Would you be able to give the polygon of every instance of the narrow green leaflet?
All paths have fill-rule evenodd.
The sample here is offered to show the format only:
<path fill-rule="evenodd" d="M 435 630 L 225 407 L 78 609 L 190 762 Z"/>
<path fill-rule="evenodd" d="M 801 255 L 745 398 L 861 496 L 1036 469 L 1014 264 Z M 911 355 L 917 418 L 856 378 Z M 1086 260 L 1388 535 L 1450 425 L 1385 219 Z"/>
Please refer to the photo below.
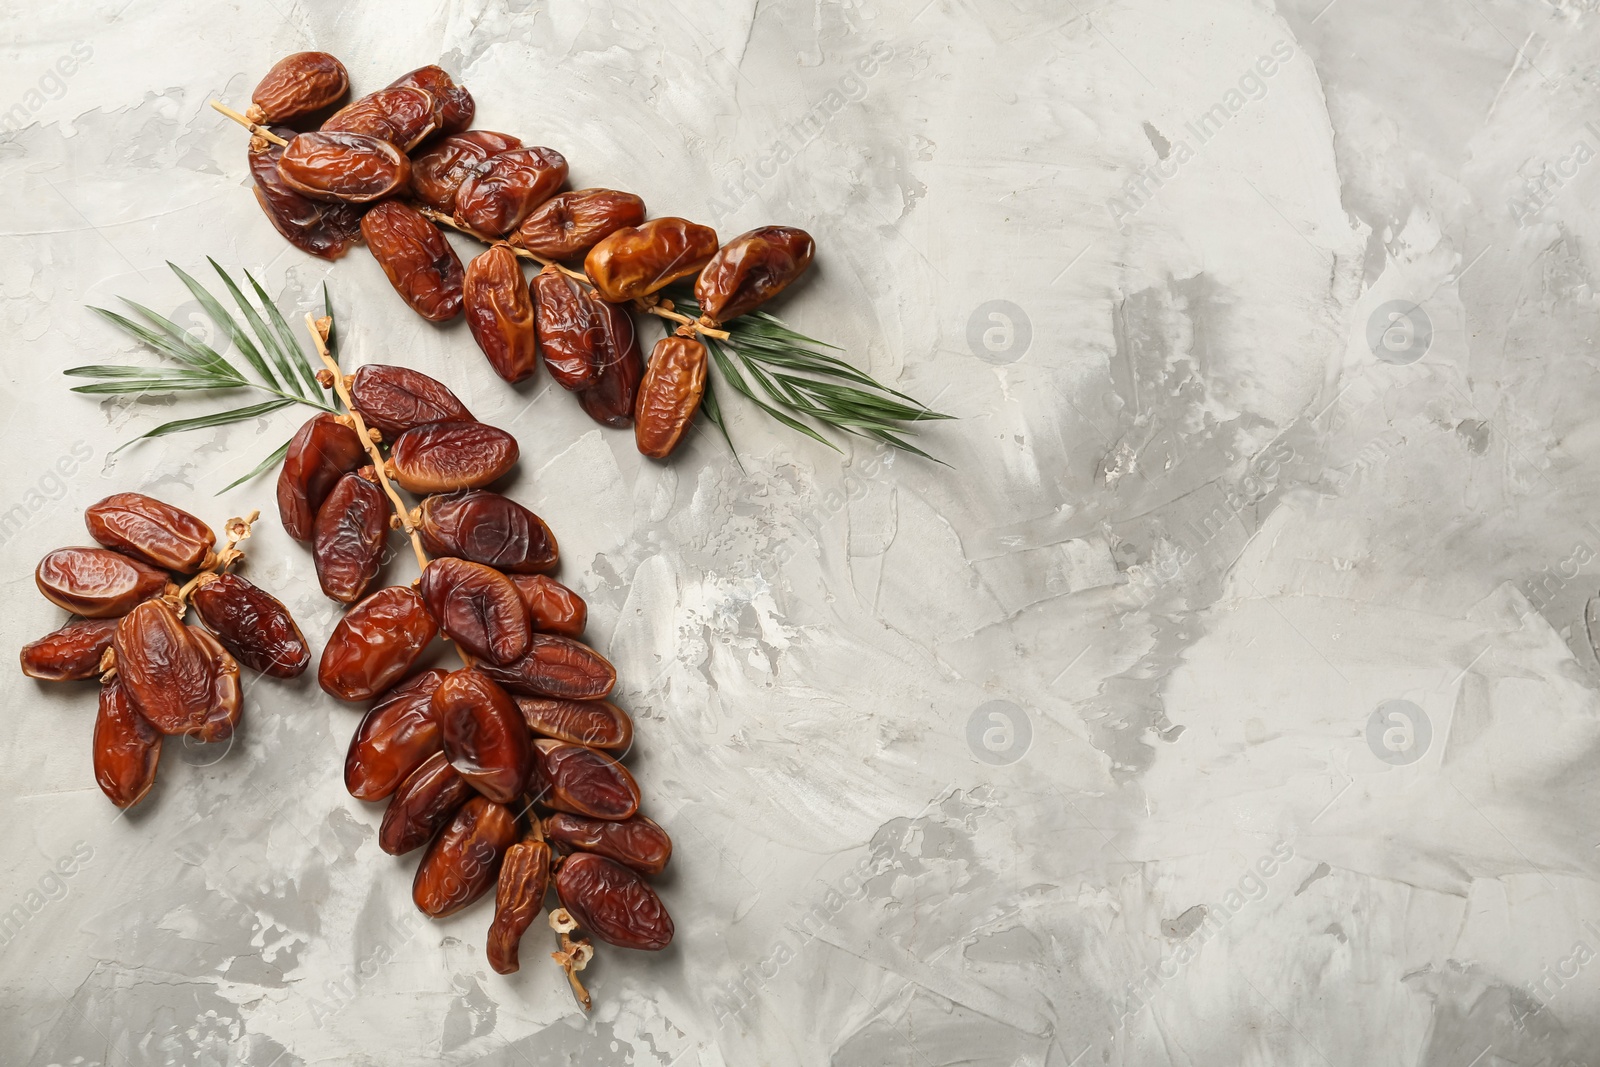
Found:
<path fill-rule="evenodd" d="M 271 320 L 283 350 L 293 355 L 300 376 L 309 391 L 308 395 L 315 397 L 321 395 L 321 385 L 316 381 L 315 373 L 300 344 L 300 340 L 260 284 L 249 272 L 245 271 L 245 276 L 253 288 Z M 324 286 L 325 300 L 326 296 L 326 286 Z"/>
<path fill-rule="evenodd" d="M 281 462 L 286 455 L 292 439 L 264 458 L 255 468 L 218 491 L 225 492 L 252 479 Z"/>
<path fill-rule="evenodd" d="M 291 405 L 295 401 L 284 399 L 164 423 L 119 446 L 113 453 L 119 452 L 140 440 L 168 435 L 174 433 L 229 424 L 264 415 Z"/>

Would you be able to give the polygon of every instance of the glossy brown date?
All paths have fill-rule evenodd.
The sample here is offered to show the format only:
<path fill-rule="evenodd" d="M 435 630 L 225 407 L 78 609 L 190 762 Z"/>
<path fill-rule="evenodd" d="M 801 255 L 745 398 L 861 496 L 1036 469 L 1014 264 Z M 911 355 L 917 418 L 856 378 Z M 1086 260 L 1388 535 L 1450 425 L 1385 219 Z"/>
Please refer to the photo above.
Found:
<path fill-rule="evenodd" d="M 660 898 L 639 873 L 604 856 L 580 852 L 567 857 L 556 874 L 555 885 L 562 904 L 581 927 L 607 943 L 620 947 L 647 950 L 665 949 L 674 936 L 674 925 Z"/>
<path fill-rule="evenodd" d="M 528 610 L 531 625 L 537 631 L 575 638 L 581 636 L 587 622 L 587 606 L 583 599 L 574 591 L 544 574 L 510 574 L 510 578 Z"/>
<path fill-rule="evenodd" d="M 303 195 L 285 183 L 278 169 L 284 146 L 253 136 L 249 141 L 248 158 L 257 202 L 279 233 L 294 246 L 308 253 L 331 261 L 340 258 L 360 237 L 359 223 L 363 209 L 357 204 L 314 200 Z M 275 127 L 272 132 L 287 140 L 296 135 L 289 127 Z"/>
<path fill-rule="evenodd" d="M 584 260 L 585 271 L 604 300 L 615 303 L 649 295 L 680 278 L 694 274 L 709 262 L 718 249 L 718 238 L 713 229 L 674 216 L 649 221 L 640 226 L 619 229 L 595 245 Z"/>
<path fill-rule="evenodd" d="M 438 421 L 476 421 L 470 411 L 443 383 L 418 371 L 393 365 L 367 364 L 359 368 L 347 384 L 352 399 L 367 425 L 392 438 L 415 426 Z"/>
<path fill-rule="evenodd" d="M 358 133 L 317 131 L 299 134 L 291 140 L 278 161 L 279 176 L 290 188 L 311 199 L 363 204 L 402 193 L 409 187 L 410 159 L 396 146 L 380 138 Z"/>
<path fill-rule="evenodd" d="M 417 512 L 417 530 L 427 551 L 432 555 L 462 558 L 501 570 L 523 574 L 538 573 L 554 569 L 559 562 L 559 548 L 552 532 L 540 517 L 504 495 L 485 490 L 472 490 L 426 497 Z"/>
<path fill-rule="evenodd" d="M 473 169 L 456 192 L 454 217 L 461 224 L 481 234 L 500 236 L 511 232 L 538 206 L 555 194 L 566 181 L 569 164 L 559 152 L 544 147 L 519 147 L 491 155 L 480 166 Z"/>
<path fill-rule="evenodd" d="M 430 322 L 449 321 L 461 313 L 464 273 L 459 259 L 440 228 L 412 207 L 395 201 L 387 201 L 372 208 L 362 219 L 361 230 L 369 248 L 393 287 L 413 310 Z"/>
<path fill-rule="evenodd" d="M 89 618 L 107 618 L 125 615 L 141 602 L 162 593 L 170 582 L 166 573 L 113 550 L 102 548 L 73 547 L 55 550 L 44 557 L 36 569 L 36 586 L 47 599 L 70 612 Z"/>
<path fill-rule="evenodd" d="M 129 696 L 120 678 L 114 677 L 101 687 L 92 748 L 95 779 L 104 794 L 119 808 L 128 808 L 139 802 L 148 792 L 154 782 L 162 746 L 162 735 L 139 711 Z"/>
<path fill-rule="evenodd" d="M 378 590 L 351 608 L 340 620 L 323 649 L 318 675 L 320 687 L 338 699 L 354 702 L 368 700 L 400 680 L 438 632 L 438 625 L 428 612 L 421 595 L 409 587 L 393 586 Z"/>
<path fill-rule="evenodd" d="M 625 343 L 614 341 L 607 347 L 611 357 L 601 365 L 598 379 L 595 384 L 577 394 L 580 406 L 596 422 L 614 428 L 625 428 L 632 424 L 638 391 L 645 367 L 631 316 L 618 305 L 605 304 L 596 298 L 618 321 L 616 337 L 625 339 Z"/>
<path fill-rule="evenodd" d="M 441 630 L 471 655 L 498 664 L 511 663 L 523 656 L 528 648 L 530 633 L 528 614 L 515 588 L 506 576 L 488 566 L 457 558 L 444 557 L 432 560 L 423 571 L 418 588 L 431 616 L 438 621 Z"/>
<path fill-rule="evenodd" d="M 334 106 L 345 96 L 349 84 L 347 70 L 338 59 L 325 52 L 308 51 L 291 54 L 274 65 L 257 85 L 252 94 L 252 104 L 247 116 L 255 123 L 284 122 L 315 114 Z"/>
<path fill-rule="evenodd" d="M 703 343 L 694 338 L 671 335 L 658 340 L 653 350 L 641 384 L 636 404 L 634 428 L 638 452 L 655 459 L 665 459 L 677 446 L 699 407 L 703 397 L 707 367 L 707 352 Z"/>
<path fill-rule="evenodd" d="M 471 668 L 450 673 L 432 697 L 431 713 L 442 729 L 443 749 L 452 766 L 481 794 L 499 803 L 509 804 L 520 796 L 532 770 L 532 746 L 525 723 L 510 697 L 497 685 Z"/>
<path fill-rule="evenodd" d="M 389 531 L 390 503 L 376 481 L 376 472 L 370 466 L 343 475 L 318 511 L 313 534 L 313 558 L 320 585 L 326 595 L 341 603 L 354 603 L 365 594 L 378 573 Z"/>
<path fill-rule="evenodd" d="M 418 868 L 413 885 L 413 899 L 418 909 L 433 918 L 442 918 L 461 910 L 477 900 L 495 883 L 504 854 L 518 839 L 515 818 L 506 807 L 478 795 L 468 800 L 429 846 Z"/>
<path fill-rule="evenodd" d="M 410 428 L 393 442 L 388 473 L 408 491 L 419 494 L 444 493 L 487 486 L 509 472 L 519 457 L 519 447 L 515 438 L 504 430 L 478 422 L 438 422 Z"/>
<path fill-rule="evenodd" d="M 279 678 L 294 678 L 303 673 L 310 661 L 310 649 L 300 629 L 282 602 L 237 574 L 225 572 L 203 581 L 191 593 L 190 602 L 201 622 L 238 661 L 256 671 Z"/>
<path fill-rule="evenodd" d="M 380 825 L 379 844 L 381 849 L 390 855 L 401 855 L 429 842 L 467 801 L 478 795 L 450 764 L 441 750 L 426 758 L 402 783 L 392 795 Z"/>
<path fill-rule="evenodd" d="M 403 152 L 408 152 L 435 131 L 438 119 L 436 102 L 431 93 L 414 85 L 382 89 L 357 99 L 332 115 L 320 128 L 323 132 L 335 131 L 363 134 L 379 138 L 396 146 Z"/>
<path fill-rule="evenodd" d="M 607 305 L 595 298 L 581 284 L 549 266 L 534 277 L 530 287 L 536 313 L 538 339 L 542 356 L 553 379 L 566 390 L 585 390 L 598 382 L 601 356 L 596 350 L 604 340 L 601 332 L 602 320 L 598 309 Z"/>
<path fill-rule="evenodd" d="M 429 670 L 420 673 L 388 691 L 369 709 L 351 740 L 345 764 L 345 782 L 348 792 L 357 799 L 372 801 L 383 799 L 394 793 L 428 758 L 442 750 L 442 735 L 439 722 L 432 713 L 431 700 L 447 673 L 441 670 Z"/>
<path fill-rule="evenodd" d="M 670 838 L 660 826 L 641 814 L 622 821 L 594 819 L 566 813 L 556 813 L 543 819 L 544 832 L 552 842 L 566 850 L 588 852 L 608 857 L 647 875 L 659 875 L 670 860 L 672 846 Z"/>
<path fill-rule="evenodd" d="M 286 531 L 295 540 L 305 542 L 312 540 L 317 512 L 328 495 L 343 475 L 364 465 L 368 460 L 367 453 L 358 435 L 333 414 L 320 414 L 307 421 L 291 440 L 279 473 L 276 494 L 281 520 Z"/>
<path fill-rule="evenodd" d="M 807 232 L 793 227 L 769 226 L 753 230 L 739 236 L 720 249 L 700 272 L 695 285 L 695 295 L 703 316 L 720 324 L 748 313 L 782 292 L 806 270 L 813 258 L 814 242 Z"/>
<path fill-rule="evenodd" d="M 138 605 L 120 621 L 114 640 L 117 674 L 139 711 L 163 734 L 188 735 L 210 740 L 228 736 L 237 710 L 224 705 L 214 708 L 216 679 L 213 649 L 195 638 L 199 631 L 183 624 L 167 601 L 157 598 Z"/>
<path fill-rule="evenodd" d="M 497 880 L 496 911 L 487 936 L 486 953 L 493 969 L 499 974 L 510 974 L 519 970 L 519 947 L 522 936 L 542 910 L 549 883 L 551 848 L 545 841 L 523 840 L 507 849 Z"/>
<path fill-rule="evenodd" d="M 583 256 L 597 243 L 623 227 L 638 227 L 644 220 L 646 212 L 644 201 L 634 194 L 604 188 L 593 188 L 562 193 L 545 202 L 527 216 L 510 239 L 512 243 L 548 260 L 569 261 Z"/>
<path fill-rule="evenodd" d="M 619 708 L 604 700 L 572 700 L 520 696 L 515 699 L 527 725 L 535 734 L 592 748 L 623 752 L 631 745 L 633 730 L 631 718 Z"/>
<path fill-rule="evenodd" d="M 199 627 L 186 626 L 189 636 L 206 656 L 211 672 L 211 700 L 205 721 L 196 729 L 189 731 L 190 735 L 201 741 L 210 742 L 225 740 L 231 736 L 242 714 L 242 693 L 239 664 L 212 634 Z"/>
<path fill-rule="evenodd" d="M 216 537 L 209 527 L 189 513 L 141 493 L 128 492 L 110 495 L 85 509 L 88 532 L 100 544 L 162 569 L 191 575 L 211 562 Z"/>
<path fill-rule="evenodd" d="M 615 668 L 594 650 L 579 642 L 556 635 L 535 633 L 530 636 L 528 652 L 522 658 L 503 666 L 483 662 L 479 667 L 486 675 L 509 691 L 518 695 L 576 700 L 599 700 L 609 695 L 616 681 Z"/>
<path fill-rule="evenodd" d="M 106 649 L 111 647 L 119 620 L 114 618 L 78 619 L 41 638 L 24 646 L 21 651 L 21 668 L 24 675 L 43 681 L 67 681 L 94 678 L 99 672 L 99 665 Z"/>
<path fill-rule="evenodd" d="M 448 136 L 465 130 L 471 123 L 475 113 L 475 103 L 469 91 L 454 81 L 448 73 L 436 65 L 429 65 L 410 72 L 390 84 L 392 88 L 414 86 L 425 90 L 434 96 L 438 118 L 438 133 Z"/>
<path fill-rule="evenodd" d="M 520 139 L 504 134 L 481 129 L 446 137 L 414 160 L 412 170 L 412 190 L 417 199 L 438 211 L 453 212 L 457 193 L 462 183 L 491 156 L 521 146 Z"/>
<path fill-rule="evenodd" d="M 526 379 L 537 370 L 538 351 L 533 303 L 519 261 L 509 245 L 497 244 L 470 261 L 464 274 L 463 306 L 471 333 L 496 373 L 505 381 L 515 383 Z"/>
<path fill-rule="evenodd" d="M 603 820 L 626 820 L 636 815 L 640 801 L 640 794 L 634 779 L 624 766 L 607 755 L 584 746 L 556 740 L 541 738 L 533 741 L 535 773 L 529 784 L 529 791 L 536 793 L 540 802 L 556 810 Z"/>

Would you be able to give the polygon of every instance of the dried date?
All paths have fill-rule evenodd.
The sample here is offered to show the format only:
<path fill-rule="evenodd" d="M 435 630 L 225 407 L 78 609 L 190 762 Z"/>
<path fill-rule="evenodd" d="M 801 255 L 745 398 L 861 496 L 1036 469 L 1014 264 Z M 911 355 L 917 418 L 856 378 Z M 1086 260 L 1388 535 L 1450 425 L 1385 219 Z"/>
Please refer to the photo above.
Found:
<path fill-rule="evenodd" d="M 379 828 L 379 846 L 388 854 L 401 855 L 429 842 L 467 801 L 478 795 L 467 782 L 450 764 L 441 750 L 426 758 L 402 783 L 392 795 Z"/>
<path fill-rule="evenodd" d="M 94 678 L 99 672 L 99 665 L 106 649 L 111 647 L 119 620 L 114 618 L 77 619 L 41 638 L 24 646 L 21 651 L 21 668 L 24 675 L 43 681 L 67 681 Z"/>
<path fill-rule="evenodd" d="M 509 245 L 497 244 L 470 261 L 464 275 L 463 306 L 471 333 L 496 373 L 505 381 L 515 383 L 526 379 L 537 370 L 538 351 L 533 302 L 519 262 Z"/>
<path fill-rule="evenodd" d="M 364 204 L 402 193 L 409 187 L 410 159 L 396 146 L 380 138 L 358 133 L 317 131 L 299 134 L 291 140 L 278 161 L 279 176 L 290 188 L 311 199 Z"/>
<path fill-rule="evenodd" d="M 806 270 L 814 256 L 814 241 L 806 231 L 791 227 L 769 226 L 753 230 L 739 236 L 718 251 L 700 272 L 695 284 L 695 294 L 703 316 L 714 322 L 723 323 L 748 313 L 782 292 Z"/>
<path fill-rule="evenodd" d="M 674 216 L 649 221 L 640 226 L 619 229 L 595 245 L 585 258 L 585 271 L 602 298 L 613 303 L 634 299 L 653 293 L 678 279 L 694 274 L 707 264 L 718 249 L 718 238 L 713 229 Z"/>
<path fill-rule="evenodd" d="M 510 239 L 511 243 L 548 260 L 569 261 L 583 256 L 597 243 L 623 227 L 638 227 L 645 219 L 646 210 L 643 200 L 634 194 L 604 188 L 593 188 L 562 193 L 545 202 L 526 217 Z"/>
<path fill-rule="evenodd" d="M 289 55 L 273 66 L 255 88 L 247 117 L 255 123 L 278 123 L 307 117 L 332 107 L 345 97 L 349 84 L 347 70 L 338 59 L 325 52 L 308 51 Z"/>
<path fill-rule="evenodd" d="M 388 690 L 369 710 L 351 740 L 345 764 L 345 784 L 350 795 L 360 800 L 375 801 L 391 796 L 429 757 L 442 750 L 442 732 L 431 706 L 432 698 L 447 674 L 441 670 L 427 670 Z"/>
<path fill-rule="evenodd" d="M 397 146 L 402 152 L 408 152 L 437 129 L 438 107 L 431 93 L 413 85 L 388 88 L 371 93 L 349 104 L 331 116 L 320 128 L 324 132 L 334 131 L 363 134 L 379 138 Z"/>
<path fill-rule="evenodd" d="M 86 509 L 85 516 L 89 533 L 100 544 L 162 569 L 191 574 L 214 564 L 215 535 L 210 528 L 189 513 L 141 493 L 128 492 L 110 495 Z"/>
<path fill-rule="evenodd" d="M 455 218 L 462 225 L 481 234 L 499 236 L 511 232 L 538 206 L 555 194 L 567 180 L 568 164 L 564 157 L 553 149 L 538 147 L 520 147 L 493 154 L 470 173 L 457 190 L 455 201 Z"/>
<path fill-rule="evenodd" d="M 294 678 L 304 672 L 310 661 L 310 650 L 302 633 L 287 609 L 279 600 L 237 574 L 226 572 L 202 578 L 189 599 L 201 622 L 240 663 L 262 673 L 281 678 Z"/>
<path fill-rule="evenodd" d="M 622 821 L 596 819 L 565 813 L 556 813 L 543 819 L 543 831 L 553 843 L 569 851 L 584 851 L 608 857 L 647 875 L 659 875 L 669 862 L 672 849 L 670 837 L 658 824 L 640 814 Z"/>
<path fill-rule="evenodd" d="M 517 695 L 577 700 L 599 700 L 609 695 L 616 681 L 615 668 L 603 657 L 582 643 L 556 635 L 535 633 L 530 636 L 528 653 L 514 662 L 502 666 L 489 663 L 481 663 L 478 668 L 507 690 Z"/>
<path fill-rule="evenodd" d="M 431 561 L 424 570 L 418 587 L 430 613 L 444 632 L 471 655 L 499 665 L 514 662 L 527 652 L 530 636 L 528 613 L 516 589 L 506 576 L 488 566 L 457 558 L 445 557 Z"/>
<path fill-rule="evenodd" d="M 354 702 L 368 700 L 401 679 L 438 632 L 438 625 L 428 612 L 421 595 L 409 587 L 393 586 L 378 590 L 354 606 L 341 618 L 324 648 L 317 675 L 322 689 L 339 699 Z"/>
<path fill-rule="evenodd" d="M 670 335 L 659 340 L 653 350 L 641 384 L 635 410 L 635 435 L 638 452 L 655 459 L 665 459 L 677 446 L 703 399 L 707 365 L 707 352 L 703 343 L 692 337 Z"/>
<path fill-rule="evenodd" d="M 532 747 L 524 721 L 510 697 L 497 685 L 470 668 L 450 673 L 433 694 L 431 713 L 442 729 L 443 749 L 452 766 L 480 793 L 499 803 L 510 804 L 521 794 L 532 770 Z"/>
<path fill-rule="evenodd" d="M 532 287 L 541 352 L 553 378 L 566 389 L 583 392 L 604 387 L 609 391 L 604 396 L 614 408 L 621 403 L 623 397 L 610 395 L 626 390 L 630 369 L 641 370 L 638 342 L 632 319 L 624 309 L 604 301 L 571 278 L 549 267 L 533 278 Z M 632 416 L 631 395 L 626 414 Z M 637 373 L 630 380 L 637 384 Z"/>
<path fill-rule="evenodd" d="M 624 766 L 601 752 L 573 743 L 542 738 L 533 741 L 535 773 L 529 784 L 530 792 L 538 790 L 537 800 L 555 810 L 597 819 L 618 821 L 632 818 L 637 812 L 641 797 L 636 782 Z"/>
<path fill-rule="evenodd" d="M 448 73 L 436 65 L 429 65 L 410 72 L 393 82 L 389 88 L 414 86 L 425 90 L 434 96 L 438 117 L 438 132 L 446 136 L 458 133 L 470 126 L 475 113 L 475 103 L 469 91 L 454 81 Z"/>
<path fill-rule="evenodd" d="M 587 414 L 598 423 L 614 428 L 625 428 L 632 424 L 638 390 L 644 374 L 644 364 L 631 317 L 618 305 L 602 304 L 617 321 L 617 338 L 625 337 L 627 343 L 613 342 L 609 345 L 610 358 L 602 364 L 598 379 L 595 384 L 577 394 L 580 405 Z"/>
<path fill-rule="evenodd" d="M 665 949 L 675 935 L 673 923 L 658 895 L 637 872 L 606 857 L 590 853 L 575 853 L 563 862 L 555 877 L 556 890 L 564 907 L 583 928 L 602 940 L 619 947 L 647 950 Z"/>
<path fill-rule="evenodd" d="M 89 618 L 106 618 L 125 615 L 138 604 L 162 593 L 170 583 L 166 573 L 113 550 L 102 548 L 73 547 L 55 550 L 43 557 L 36 570 L 36 586 L 47 599 L 70 612 Z"/>
<path fill-rule="evenodd" d="M 358 369 L 347 383 L 352 399 L 367 425 L 392 438 L 416 426 L 439 421 L 475 422 L 474 416 L 445 384 L 421 372 L 393 365 L 367 364 Z"/>
<path fill-rule="evenodd" d="M 214 636 L 199 627 L 185 626 L 190 638 L 206 655 L 211 674 L 211 699 L 205 721 L 187 733 L 201 741 L 210 742 L 225 740 L 231 736 L 242 714 L 242 694 L 239 664 Z"/>
<path fill-rule="evenodd" d="M 166 599 L 153 599 L 138 605 L 120 621 L 114 640 L 117 674 L 140 712 L 164 734 L 200 736 L 222 728 L 213 724 L 214 676 L 212 651 L 195 639 L 196 630 L 184 625 Z M 229 709 L 221 708 L 224 722 Z"/>
<path fill-rule="evenodd" d="M 360 220 L 363 209 L 357 204 L 314 200 L 303 195 L 284 181 L 278 167 L 284 147 L 257 136 L 249 141 L 248 156 L 257 202 L 279 233 L 294 246 L 308 253 L 331 261 L 340 258 L 360 237 Z M 292 138 L 295 132 L 287 127 L 276 127 L 272 132 L 285 139 Z"/>
<path fill-rule="evenodd" d="M 328 495 L 343 475 L 364 465 L 369 460 L 364 445 L 355 431 L 333 414 L 319 414 L 304 424 L 291 441 L 280 470 L 276 493 L 281 520 L 286 531 L 295 540 L 305 542 L 312 540 L 317 512 Z"/>
<path fill-rule="evenodd" d="M 103 793 L 119 808 L 125 809 L 138 803 L 148 792 L 154 782 L 162 746 L 162 735 L 138 710 L 119 677 L 111 677 L 101 688 L 92 748 L 95 779 Z"/>
<path fill-rule="evenodd" d="M 438 422 L 410 428 L 394 440 L 387 474 L 408 491 L 419 494 L 444 493 L 485 487 L 508 473 L 518 459 L 519 449 L 516 439 L 504 430 L 476 422 Z"/>
<path fill-rule="evenodd" d="M 510 578 L 528 610 L 531 626 L 537 631 L 575 638 L 581 636 L 587 621 L 587 606 L 581 596 L 561 583 L 543 574 L 510 574 Z"/>
<path fill-rule="evenodd" d="M 518 574 L 539 573 L 554 569 L 559 562 L 559 548 L 553 533 L 540 517 L 509 498 L 487 490 L 472 490 L 431 496 L 424 500 L 416 515 L 416 528 L 427 551 L 434 555 L 460 558 Z"/>
<path fill-rule="evenodd" d="M 508 809 L 484 797 L 478 796 L 468 800 L 430 845 L 418 867 L 413 886 L 413 899 L 418 909 L 433 918 L 443 918 L 464 908 L 477 900 L 495 883 L 505 853 L 517 840 L 516 820 Z"/>
<path fill-rule="evenodd" d="M 371 209 L 362 219 L 361 229 L 369 247 L 394 288 L 412 309 L 430 322 L 449 321 L 461 313 L 464 273 L 459 259 L 440 228 L 412 207 L 395 201 L 386 201 Z"/>
<path fill-rule="evenodd" d="M 378 573 L 389 530 L 390 502 L 376 482 L 374 469 L 369 466 L 343 476 L 318 511 L 313 534 L 313 559 L 321 588 L 327 596 L 342 603 L 353 603 L 364 595 Z"/>
<path fill-rule="evenodd" d="M 519 970 L 519 945 L 522 936 L 542 910 L 549 883 L 551 848 L 545 841 L 528 839 L 513 845 L 507 850 L 497 879 L 496 910 L 487 938 L 486 953 L 493 969 L 499 974 L 510 974 Z"/>
<path fill-rule="evenodd" d="M 623 752 L 630 747 L 633 736 L 633 727 L 630 717 L 618 707 L 604 700 L 572 700 L 520 696 L 515 699 L 527 725 L 535 734 L 592 748 Z"/>
<path fill-rule="evenodd" d="M 412 190 L 417 199 L 438 211 L 453 212 L 457 193 L 462 183 L 492 156 L 522 146 L 519 139 L 505 134 L 481 130 L 477 130 L 446 137 L 414 160 L 412 170 Z"/>

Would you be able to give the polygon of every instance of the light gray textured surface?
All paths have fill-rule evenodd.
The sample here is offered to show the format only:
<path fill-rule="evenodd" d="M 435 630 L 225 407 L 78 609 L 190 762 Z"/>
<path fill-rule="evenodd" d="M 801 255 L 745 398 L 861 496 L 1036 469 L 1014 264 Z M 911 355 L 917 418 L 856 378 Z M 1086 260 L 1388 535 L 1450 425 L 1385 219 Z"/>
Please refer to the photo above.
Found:
<path fill-rule="evenodd" d="M 908 3 L 497 2 L 215 5 L 114 1 L 4 7 L 0 181 L 8 208 L 0 288 L 6 335 L 3 644 L 14 649 L 61 618 L 31 590 L 30 568 L 46 549 L 84 541 L 80 509 L 114 489 L 145 489 L 213 520 L 271 502 L 271 480 L 212 495 L 293 430 L 295 414 L 109 453 L 173 411 L 70 397 L 58 370 L 131 349 L 82 309 L 123 295 L 189 314 L 163 261 L 250 267 L 295 312 L 328 277 L 346 329 L 345 362 L 397 361 L 443 377 L 485 419 L 515 430 L 525 455 L 512 492 L 552 523 L 640 729 L 632 766 L 678 849 L 664 891 L 679 938 L 659 957 L 610 950 L 589 972 L 598 1007 L 583 1019 L 533 932 L 519 976 L 497 977 L 482 957 L 487 904 L 439 924 L 419 921 L 408 902 L 411 867 L 377 850 L 378 807 L 350 800 L 339 775 L 356 716 L 305 681 L 251 687 L 245 730 L 226 755 L 169 744 L 155 793 L 119 819 L 89 774 L 93 691 L 3 678 L 0 910 L 23 907 L 0 949 L 0 1059 L 9 1064 L 336 1064 L 1339 1065 L 1600 1064 L 1598 665 L 1583 623 L 1600 546 L 1600 363 L 1595 356 L 1600 18 L 1595 0 L 912 0 Z M 731 404 L 743 471 L 704 433 L 664 467 L 640 461 L 627 434 L 599 431 L 545 379 L 515 390 L 493 378 L 461 324 L 437 330 L 404 311 L 364 250 L 330 267 L 285 247 L 244 188 L 244 137 L 204 105 L 214 96 L 239 104 L 278 55 L 316 46 L 344 58 L 360 92 L 438 60 L 476 93 L 480 122 L 562 150 L 578 184 L 613 184 L 730 234 L 767 221 L 806 226 L 821 246 L 814 278 L 780 310 L 898 387 L 963 417 L 928 436 L 950 470 L 849 445 L 841 458 Z M 285 597 L 319 647 L 334 621 L 304 552 L 269 521 L 250 545 L 249 576 Z"/>

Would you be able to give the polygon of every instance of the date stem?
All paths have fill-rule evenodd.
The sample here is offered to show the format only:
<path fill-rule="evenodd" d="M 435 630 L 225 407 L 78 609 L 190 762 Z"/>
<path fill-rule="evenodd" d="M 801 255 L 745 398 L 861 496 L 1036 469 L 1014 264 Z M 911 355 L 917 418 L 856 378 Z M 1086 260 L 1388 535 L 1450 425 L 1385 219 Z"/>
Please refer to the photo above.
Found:
<path fill-rule="evenodd" d="M 551 958 L 562 967 L 579 1003 L 586 1012 L 592 1009 L 592 998 L 576 974 L 585 968 L 594 955 L 592 944 L 584 940 L 574 940 L 568 935 L 578 925 L 565 908 L 556 908 L 549 913 L 549 924 L 558 937 L 561 951 L 551 953 Z"/>
<path fill-rule="evenodd" d="M 210 106 L 217 111 L 248 129 L 251 133 L 279 146 L 287 146 L 288 142 L 272 132 L 266 127 L 252 121 L 245 115 L 215 100 L 210 100 Z"/>
<path fill-rule="evenodd" d="M 231 517 L 223 527 L 228 539 L 223 548 L 209 556 L 205 562 L 202 570 L 175 592 L 176 610 L 181 620 L 186 612 L 188 600 L 193 591 L 214 579 L 244 557 L 244 553 L 236 548 L 237 544 L 250 536 L 251 528 L 260 515 L 259 510 L 253 510 L 248 517 Z"/>

